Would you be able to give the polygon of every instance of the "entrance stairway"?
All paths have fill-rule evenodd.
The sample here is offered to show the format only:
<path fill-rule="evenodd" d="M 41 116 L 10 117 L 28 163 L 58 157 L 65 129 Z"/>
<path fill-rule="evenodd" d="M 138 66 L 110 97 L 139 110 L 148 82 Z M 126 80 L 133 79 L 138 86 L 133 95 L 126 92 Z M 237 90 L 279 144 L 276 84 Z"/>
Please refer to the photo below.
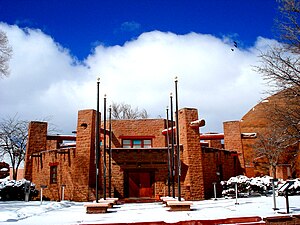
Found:
<path fill-rule="evenodd" d="M 146 198 L 129 198 L 121 199 L 120 202 L 125 203 L 149 203 L 158 202 L 162 202 L 158 199 L 145 197 Z"/>

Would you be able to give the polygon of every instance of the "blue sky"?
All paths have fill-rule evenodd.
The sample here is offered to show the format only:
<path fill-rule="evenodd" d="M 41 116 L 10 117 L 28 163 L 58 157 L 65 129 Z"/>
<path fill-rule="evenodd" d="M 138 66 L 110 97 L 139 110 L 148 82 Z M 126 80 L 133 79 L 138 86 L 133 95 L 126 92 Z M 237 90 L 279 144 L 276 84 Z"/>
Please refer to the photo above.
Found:
<path fill-rule="evenodd" d="M 64 47 L 69 49 L 73 55 L 80 59 L 85 58 L 97 44 L 101 43 L 107 46 L 118 45 L 122 45 L 126 42 L 138 37 L 141 33 L 157 30 L 165 32 L 173 32 L 177 34 L 186 34 L 192 32 L 214 35 L 220 37 L 224 35 L 230 35 L 239 42 L 239 45 L 247 47 L 253 44 L 258 36 L 262 36 L 266 38 L 273 38 L 277 35 L 273 32 L 274 24 L 274 19 L 277 15 L 277 4 L 275 0 L 154 0 L 110 0 L 108 1 L 100 0 L 0 0 L 0 21 L 25 27 L 36 28 L 40 29 L 45 33 L 53 37 L 55 41 L 59 43 Z"/>
<path fill-rule="evenodd" d="M 174 77 L 178 76 L 179 108 L 192 107 L 198 109 L 199 117 L 206 119 L 206 125 L 200 132 L 222 132 L 223 121 L 238 120 L 262 99 L 267 88 L 262 79 L 253 69 L 259 62 L 258 53 L 266 50 L 270 45 L 278 43 L 273 20 L 278 17 L 276 0 L 270 0 L 150 0 L 97 0 L 18 0 L 0 0 L 0 29 L 7 34 L 13 53 L 10 63 L 10 77 L 0 79 L 0 118 L 11 117 L 17 114 L 20 118 L 28 120 L 49 120 L 65 133 L 75 130 L 78 109 L 96 109 L 96 78 L 100 75 L 100 96 L 107 94 L 108 104 L 122 102 L 147 111 L 151 118 L 166 118 L 165 109 L 169 102 L 169 94 L 174 91 Z M 238 48 L 232 47 L 235 40 L 238 44 Z"/>

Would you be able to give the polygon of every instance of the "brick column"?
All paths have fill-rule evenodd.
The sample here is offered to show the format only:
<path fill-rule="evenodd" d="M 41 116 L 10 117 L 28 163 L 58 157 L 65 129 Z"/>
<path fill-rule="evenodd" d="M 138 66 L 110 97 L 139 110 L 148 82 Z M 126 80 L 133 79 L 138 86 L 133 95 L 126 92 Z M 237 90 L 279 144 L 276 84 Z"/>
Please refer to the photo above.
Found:
<path fill-rule="evenodd" d="M 200 142 L 199 128 L 193 128 L 190 126 L 190 122 L 198 120 L 198 113 L 197 109 L 189 108 L 185 108 L 180 110 L 179 111 L 179 123 L 180 143 L 183 147 L 183 152 L 181 158 L 182 162 L 187 167 L 186 176 L 181 178 L 184 179 L 184 185 L 182 189 L 182 193 L 185 194 L 185 198 L 193 200 L 204 199 L 204 189 L 202 157 L 202 154 Z M 182 171 L 182 176 L 184 175 L 184 171 Z"/>
<path fill-rule="evenodd" d="M 241 167 L 244 169 L 245 169 L 245 163 L 244 156 L 242 139 L 241 134 L 240 122 L 238 121 L 229 121 L 223 123 L 224 129 L 224 147 L 225 149 L 237 151 Z"/>
<path fill-rule="evenodd" d="M 90 187 L 95 184 L 95 126 L 96 110 L 82 110 L 78 112 L 77 136 L 76 137 L 76 157 L 75 164 L 76 171 L 72 171 L 73 173 L 73 179 L 74 189 L 73 191 L 74 201 L 89 201 L 89 193 Z"/>
<path fill-rule="evenodd" d="M 30 156 L 34 153 L 40 152 L 42 150 L 46 150 L 47 134 L 47 124 L 48 123 L 44 122 L 33 121 L 29 123 L 28 134 L 28 135 L 25 158 L 24 175 L 25 179 L 35 182 L 32 180 L 33 176 L 32 174 L 33 158 Z"/>

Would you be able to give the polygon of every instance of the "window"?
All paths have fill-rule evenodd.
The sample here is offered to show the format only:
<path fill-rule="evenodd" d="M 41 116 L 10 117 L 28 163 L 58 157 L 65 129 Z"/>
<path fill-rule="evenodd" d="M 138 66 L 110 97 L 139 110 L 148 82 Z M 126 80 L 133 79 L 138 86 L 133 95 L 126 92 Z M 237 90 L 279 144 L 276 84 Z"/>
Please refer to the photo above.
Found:
<path fill-rule="evenodd" d="M 57 166 L 50 166 L 50 184 L 56 184 L 57 182 Z"/>
<path fill-rule="evenodd" d="M 135 148 L 142 148 L 142 140 L 132 140 L 132 147 Z"/>
<path fill-rule="evenodd" d="M 152 141 L 150 140 L 143 140 L 143 147 L 146 148 L 151 148 L 152 146 Z"/>
<path fill-rule="evenodd" d="M 123 148 L 151 148 L 152 146 L 152 140 L 150 139 L 142 140 L 144 139 L 124 139 L 123 138 L 122 143 Z"/>
<path fill-rule="evenodd" d="M 122 142 L 123 145 L 123 148 L 131 148 L 131 140 L 123 140 L 123 144 Z"/>

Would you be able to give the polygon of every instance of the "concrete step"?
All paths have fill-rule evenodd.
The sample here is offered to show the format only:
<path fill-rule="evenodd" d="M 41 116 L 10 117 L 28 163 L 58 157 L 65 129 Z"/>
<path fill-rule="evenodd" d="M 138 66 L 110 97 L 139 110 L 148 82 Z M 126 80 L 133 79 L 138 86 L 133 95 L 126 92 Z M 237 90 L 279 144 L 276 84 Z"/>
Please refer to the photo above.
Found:
<path fill-rule="evenodd" d="M 219 224 L 234 225 L 256 225 L 265 224 L 261 217 L 255 216 L 253 217 L 245 217 L 231 218 L 223 219 L 223 221 Z"/>

